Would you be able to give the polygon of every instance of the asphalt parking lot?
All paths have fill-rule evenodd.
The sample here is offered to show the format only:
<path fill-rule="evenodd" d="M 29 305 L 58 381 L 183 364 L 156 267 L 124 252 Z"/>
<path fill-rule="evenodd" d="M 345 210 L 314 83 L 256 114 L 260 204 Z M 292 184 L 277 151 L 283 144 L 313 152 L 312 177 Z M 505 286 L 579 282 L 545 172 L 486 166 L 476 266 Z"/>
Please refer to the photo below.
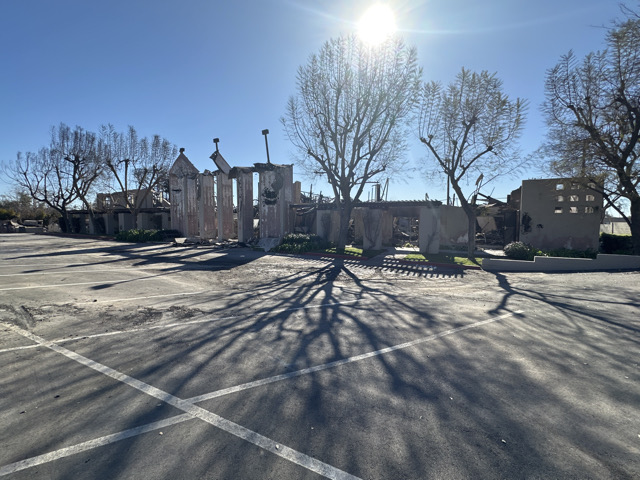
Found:
<path fill-rule="evenodd" d="M 409 479 L 524 478 L 640 479 L 640 271 L 566 274 L 497 273 L 406 267 L 393 262 L 369 262 L 270 255 L 239 248 L 188 247 L 165 244 L 126 244 L 90 239 L 21 234 L 0 234 L 0 477 L 11 479 Z"/>

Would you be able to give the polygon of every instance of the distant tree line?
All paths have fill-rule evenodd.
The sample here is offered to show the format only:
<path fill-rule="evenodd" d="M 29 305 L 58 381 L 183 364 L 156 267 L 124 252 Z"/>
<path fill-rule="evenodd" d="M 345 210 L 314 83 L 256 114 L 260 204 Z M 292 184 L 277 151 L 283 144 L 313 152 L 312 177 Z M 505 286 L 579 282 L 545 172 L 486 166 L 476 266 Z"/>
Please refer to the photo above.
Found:
<path fill-rule="evenodd" d="M 91 222 L 95 222 L 93 200 L 98 192 L 113 193 L 120 203 L 112 206 L 127 209 L 131 212 L 136 228 L 137 216 L 146 196 L 166 185 L 170 166 L 177 155 L 177 147 L 158 135 L 140 138 L 133 126 L 124 132 L 117 132 L 112 125 L 102 126 L 97 134 L 78 126 L 72 128 L 62 123 L 51 128 L 50 143 L 35 152 L 18 153 L 14 162 L 3 162 L 3 172 L 13 183 L 18 192 L 24 192 L 38 203 L 59 214 L 61 231 L 66 232 L 70 229 L 69 211 L 79 205 L 88 211 Z"/>

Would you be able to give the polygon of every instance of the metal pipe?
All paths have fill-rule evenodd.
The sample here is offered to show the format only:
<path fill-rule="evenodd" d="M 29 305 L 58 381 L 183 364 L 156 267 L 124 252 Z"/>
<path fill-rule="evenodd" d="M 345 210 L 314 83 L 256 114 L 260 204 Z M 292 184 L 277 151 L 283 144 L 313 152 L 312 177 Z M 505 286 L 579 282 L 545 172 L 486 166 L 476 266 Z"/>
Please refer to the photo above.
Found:
<path fill-rule="evenodd" d="M 265 142 L 267 158 L 267 163 L 270 164 L 269 152 L 268 145 L 267 135 L 269 134 L 269 130 L 268 129 L 264 129 L 263 131 L 262 129 L 262 134 L 263 134 L 265 138 Z"/>

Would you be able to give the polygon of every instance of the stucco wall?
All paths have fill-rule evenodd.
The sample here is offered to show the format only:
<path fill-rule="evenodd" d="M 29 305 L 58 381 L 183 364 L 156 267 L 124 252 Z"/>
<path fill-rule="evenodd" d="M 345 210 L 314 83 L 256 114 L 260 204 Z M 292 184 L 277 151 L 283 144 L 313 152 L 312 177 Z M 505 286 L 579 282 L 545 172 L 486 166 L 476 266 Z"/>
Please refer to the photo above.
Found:
<path fill-rule="evenodd" d="M 542 180 L 523 180 L 520 219 L 520 240 L 540 249 L 568 248 L 581 250 L 598 248 L 600 224 L 600 216 L 603 202 L 602 195 L 589 188 L 586 180 L 556 179 L 546 179 Z"/>
<path fill-rule="evenodd" d="M 467 244 L 468 240 L 468 220 L 466 215 L 461 207 L 442 205 L 440 208 L 440 245 L 449 246 L 447 245 Z"/>

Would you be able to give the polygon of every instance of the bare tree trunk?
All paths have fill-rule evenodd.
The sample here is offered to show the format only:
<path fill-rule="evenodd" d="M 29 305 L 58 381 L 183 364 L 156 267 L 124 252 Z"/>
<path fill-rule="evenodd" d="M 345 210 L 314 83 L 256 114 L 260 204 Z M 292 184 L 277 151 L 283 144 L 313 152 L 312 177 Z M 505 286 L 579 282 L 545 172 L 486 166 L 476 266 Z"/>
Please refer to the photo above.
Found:
<path fill-rule="evenodd" d="M 61 218 L 59 223 L 62 231 L 64 233 L 70 233 L 71 231 L 71 224 L 69 216 L 67 211 L 66 210 L 62 210 L 61 212 L 60 210 L 61 216 Z"/>
<path fill-rule="evenodd" d="M 346 245 L 348 236 L 348 231 L 352 206 L 350 201 L 341 204 L 339 208 L 340 216 L 340 222 L 338 240 L 337 248 L 344 249 Z"/>
<path fill-rule="evenodd" d="M 132 209 L 131 212 L 131 214 L 133 218 L 133 229 L 138 229 L 138 209 Z"/>
<path fill-rule="evenodd" d="M 474 258 L 475 253 L 476 221 L 476 217 L 474 209 L 472 205 L 467 205 L 462 207 L 467 216 L 468 222 L 468 250 L 467 254 L 468 258 Z"/>

